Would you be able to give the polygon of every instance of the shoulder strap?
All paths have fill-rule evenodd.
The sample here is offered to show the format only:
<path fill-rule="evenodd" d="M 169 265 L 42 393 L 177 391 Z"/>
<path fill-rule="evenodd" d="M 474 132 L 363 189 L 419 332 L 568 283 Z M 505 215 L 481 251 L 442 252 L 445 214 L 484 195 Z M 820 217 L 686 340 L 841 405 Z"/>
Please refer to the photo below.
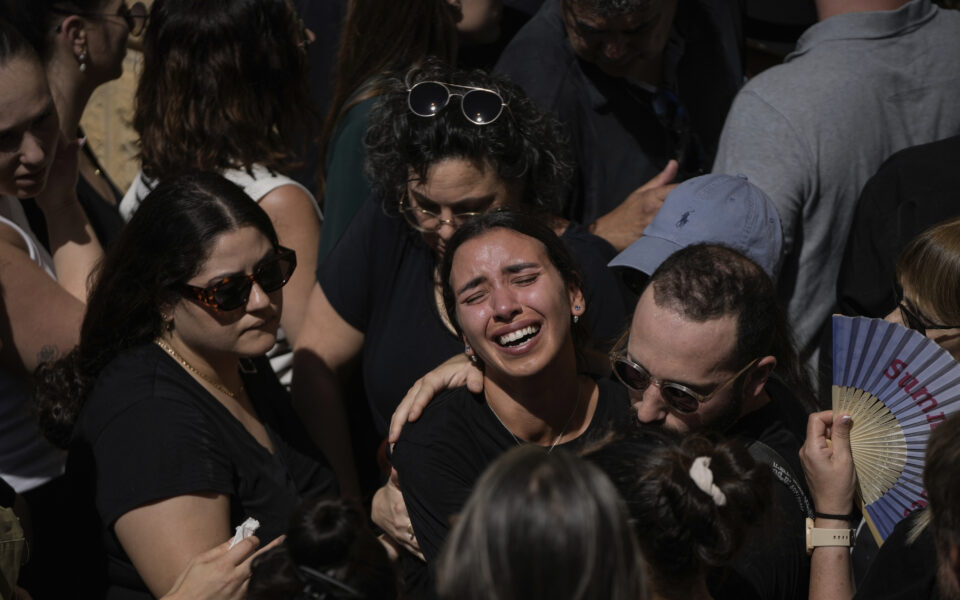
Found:
<path fill-rule="evenodd" d="M 770 466 L 775 477 L 791 491 L 801 511 L 809 518 L 815 517 L 811 502 L 793 471 L 779 453 L 769 446 L 758 440 L 752 440 L 747 449 L 753 458 Z"/>

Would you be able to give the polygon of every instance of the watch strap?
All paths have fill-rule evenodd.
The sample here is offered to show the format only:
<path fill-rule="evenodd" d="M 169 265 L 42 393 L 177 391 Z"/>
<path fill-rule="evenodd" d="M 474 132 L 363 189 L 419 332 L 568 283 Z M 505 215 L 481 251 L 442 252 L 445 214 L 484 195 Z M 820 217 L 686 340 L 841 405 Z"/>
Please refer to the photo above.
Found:
<path fill-rule="evenodd" d="M 806 521 L 806 544 L 808 553 L 812 553 L 816 547 L 852 547 L 855 534 L 855 529 L 833 529 L 815 528 L 813 520 L 808 518 Z"/>

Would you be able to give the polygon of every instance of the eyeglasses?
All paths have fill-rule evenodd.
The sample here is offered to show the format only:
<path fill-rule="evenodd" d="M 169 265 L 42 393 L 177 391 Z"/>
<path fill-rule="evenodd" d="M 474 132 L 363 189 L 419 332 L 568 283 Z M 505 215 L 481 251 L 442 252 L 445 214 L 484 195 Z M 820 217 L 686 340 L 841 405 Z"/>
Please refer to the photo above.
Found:
<path fill-rule="evenodd" d="M 408 106 L 413 113 L 422 117 L 434 117 L 449 104 L 451 96 L 457 96 L 461 98 L 460 105 L 461 111 L 466 119 L 477 125 L 485 125 L 497 120 L 507 105 L 498 92 L 489 89 L 458 85 L 433 81 L 424 81 L 416 84 L 408 89 Z M 468 91 L 462 93 L 454 92 L 449 88 Z"/>
<path fill-rule="evenodd" d="M 253 273 L 227 277 L 210 286 L 203 288 L 181 283 L 174 285 L 176 290 L 208 307 L 221 311 L 230 311 L 242 307 L 247 303 L 253 283 L 256 282 L 264 292 L 270 293 L 280 289 L 287 283 L 297 264 L 295 252 L 289 248 L 278 247 L 273 255 L 262 260 L 255 268 Z"/>
<path fill-rule="evenodd" d="M 120 7 L 116 13 L 82 12 L 53 8 L 61 14 L 90 17 L 109 18 L 120 17 L 128 27 L 130 35 L 137 37 L 144 31 L 148 16 L 148 11 L 144 2 L 137 2 L 129 7 L 124 2 Z M 62 29 L 62 22 L 55 28 L 58 34 Z"/>
<path fill-rule="evenodd" d="M 445 225 L 450 225 L 455 231 L 472 219 L 482 215 L 486 211 L 475 211 L 469 212 L 455 213 L 451 219 L 443 219 L 438 215 L 421 207 L 410 204 L 405 193 L 401 197 L 398 204 L 399 210 L 409 225 L 418 231 L 425 233 L 432 233 L 440 230 Z"/>
<path fill-rule="evenodd" d="M 709 394 L 702 395 L 679 383 L 654 378 L 646 369 L 629 358 L 623 351 L 622 353 L 610 354 L 611 365 L 614 373 L 621 383 L 631 390 L 642 393 L 651 385 L 659 387 L 662 395 L 670 410 L 680 414 L 691 414 L 697 411 L 699 405 L 707 402 L 720 392 L 729 386 L 758 362 L 759 358 L 755 358 L 734 375 L 719 385 Z"/>
<path fill-rule="evenodd" d="M 910 307 L 905 299 L 901 299 L 898 305 L 903 322 L 908 328 L 918 331 L 921 335 L 925 335 L 927 330 L 943 330 L 960 328 L 960 325 L 947 325 L 928 323 L 928 320 L 917 310 Z"/>

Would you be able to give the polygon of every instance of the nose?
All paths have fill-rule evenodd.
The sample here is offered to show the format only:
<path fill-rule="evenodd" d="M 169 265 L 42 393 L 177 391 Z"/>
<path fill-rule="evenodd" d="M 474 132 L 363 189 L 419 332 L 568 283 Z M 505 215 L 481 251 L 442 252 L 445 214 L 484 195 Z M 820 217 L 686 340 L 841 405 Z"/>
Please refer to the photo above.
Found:
<path fill-rule="evenodd" d="M 637 401 L 637 393 L 631 393 L 631 398 L 633 402 L 633 406 L 637 414 L 638 421 L 644 424 L 659 423 L 665 420 L 669 412 L 665 403 L 661 395 L 659 387 L 654 385 L 649 385 Z"/>
<path fill-rule="evenodd" d="M 258 283 L 255 280 L 252 284 L 250 292 L 247 300 L 246 307 L 246 312 L 253 312 L 268 307 L 270 304 L 270 298 L 268 293 L 264 291 Z"/>
<path fill-rule="evenodd" d="M 507 322 L 511 321 L 516 315 L 522 312 L 522 308 L 514 293 L 508 288 L 496 287 L 491 294 L 491 298 L 495 319 L 500 321 Z"/>
<path fill-rule="evenodd" d="M 436 232 L 438 236 L 444 243 L 448 242 L 456 232 L 457 228 L 454 224 L 446 220 L 441 223 L 439 228 Z"/>
<path fill-rule="evenodd" d="M 29 131 L 24 137 L 20 149 L 20 162 L 32 170 L 34 170 L 42 166 L 46 160 L 47 152 L 39 138 Z"/>

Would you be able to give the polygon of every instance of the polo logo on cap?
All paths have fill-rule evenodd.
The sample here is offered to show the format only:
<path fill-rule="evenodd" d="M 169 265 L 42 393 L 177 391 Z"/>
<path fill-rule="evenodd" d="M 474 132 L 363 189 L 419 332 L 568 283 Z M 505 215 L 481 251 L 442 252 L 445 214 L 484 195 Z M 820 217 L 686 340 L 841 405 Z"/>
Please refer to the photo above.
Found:
<path fill-rule="evenodd" d="M 692 210 L 683 213 L 680 218 L 675 225 L 678 229 L 683 227 L 688 223 L 690 215 L 696 211 Z"/>

